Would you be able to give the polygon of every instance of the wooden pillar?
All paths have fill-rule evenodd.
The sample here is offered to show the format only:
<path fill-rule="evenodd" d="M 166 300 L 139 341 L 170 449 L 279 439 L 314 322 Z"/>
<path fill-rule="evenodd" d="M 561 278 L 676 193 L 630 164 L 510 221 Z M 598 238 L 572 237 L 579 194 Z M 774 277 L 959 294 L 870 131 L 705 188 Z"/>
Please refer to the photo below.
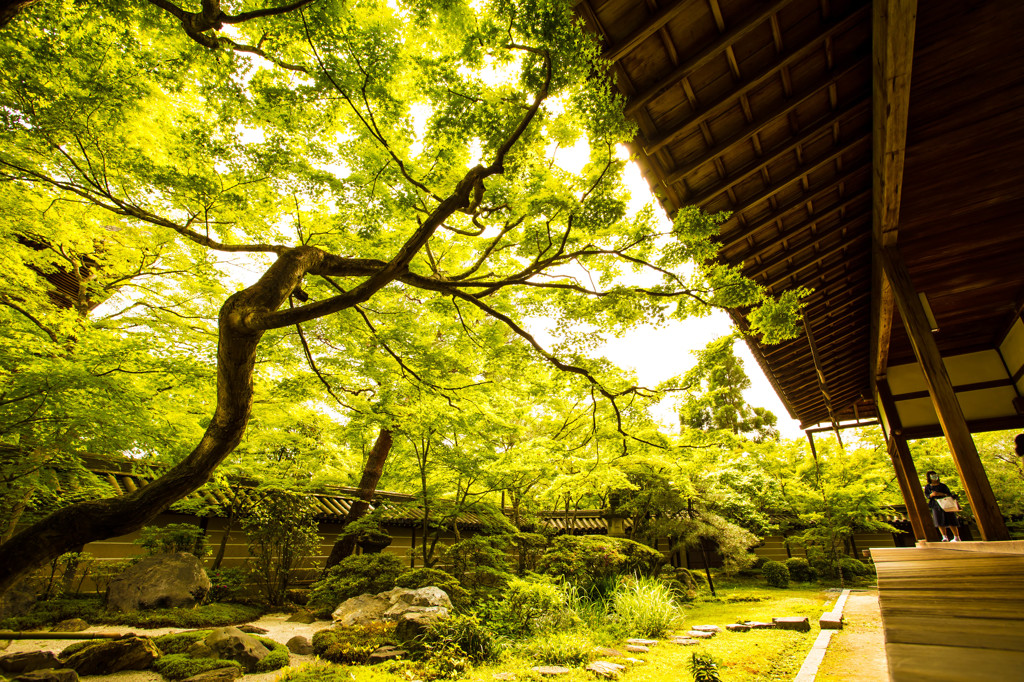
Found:
<path fill-rule="evenodd" d="M 1009 535 L 960 406 L 931 331 L 929 322 L 901 255 L 895 247 L 883 247 L 878 251 L 885 276 L 892 288 L 895 301 L 915 355 L 921 368 L 940 423 L 984 540 L 1009 540 Z"/>
<path fill-rule="evenodd" d="M 881 407 L 880 416 L 886 436 L 887 447 L 907 509 L 916 540 L 940 541 L 939 534 L 933 523 L 923 492 L 923 486 L 912 457 L 907 440 L 902 434 L 902 424 L 886 379 L 880 376 L 875 382 L 876 405 Z"/>

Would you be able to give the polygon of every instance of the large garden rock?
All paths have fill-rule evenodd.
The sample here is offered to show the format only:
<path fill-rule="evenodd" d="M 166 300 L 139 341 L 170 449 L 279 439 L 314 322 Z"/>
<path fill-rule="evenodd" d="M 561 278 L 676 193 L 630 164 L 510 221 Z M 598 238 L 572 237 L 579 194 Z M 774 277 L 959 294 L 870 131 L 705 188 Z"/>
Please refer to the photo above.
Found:
<path fill-rule="evenodd" d="M 225 627 L 213 630 L 204 641 L 220 658 L 236 661 L 242 665 L 246 672 L 251 672 L 256 663 L 257 663 L 270 653 L 264 645 L 253 637 L 234 627 Z"/>
<path fill-rule="evenodd" d="M 313 648 L 311 643 L 308 638 L 300 635 L 296 635 L 289 639 L 286 645 L 289 651 L 297 655 L 313 655 Z"/>
<path fill-rule="evenodd" d="M 51 628 L 51 632 L 81 632 L 90 628 L 90 626 L 88 622 L 80 618 L 73 618 L 69 619 L 66 619 L 59 622 Z"/>
<path fill-rule="evenodd" d="M 399 641 L 410 642 L 421 636 L 434 624 L 448 617 L 448 611 L 442 607 L 419 607 L 424 610 L 403 613 L 397 622 L 395 636 Z"/>
<path fill-rule="evenodd" d="M 148 638 L 131 636 L 119 639 L 100 642 L 79 651 L 67 657 L 63 662 L 63 667 L 74 669 L 80 675 L 107 675 L 124 670 L 143 670 L 149 668 L 162 654 L 155 644 Z"/>
<path fill-rule="evenodd" d="M 58 669 L 50 669 L 38 670 L 24 673 L 14 678 L 11 682 L 78 682 L 79 678 L 77 674 L 73 669 L 60 668 Z"/>
<path fill-rule="evenodd" d="M 808 617 L 775 617 L 773 621 L 777 629 L 784 630 L 793 630 L 801 632 L 809 632 L 811 628 Z"/>
<path fill-rule="evenodd" d="M 198 558 L 189 553 L 179 552 L 146 557 L 109 583 L 107 594 L 107 604 L 110 609 L 128 612 L 143 609 L 160 608 L 193 607 L 205 597 L 212 585 Z"/>
<path fill-rule="evenodd" d="M 402 614 L 427 608 L 436 607 L 451 610 L 452 606 L 449 596 L 440 587 L 428 586 L 417 589 L 396 588 L 378 595 L 388 600 L 391 605 L 385 615 L 395 619 Z"/>
<path fill-rule="evenodd" d="M 376 595 L 364 594 L 349 599 L 341 603 L 332 614 L 335 624 L 347 627 L 367 624 L 383 620 L 384 613 L 390 606 L 389 601 Z"/>
<path fill-rule="evenodd" d="M 18 674 L 38 670 L 63 667 L 54 653 L 49 651 L 30 651 L 8 654 L 0 657 L 0 672 L 8 674 Z"/>
<path fill-rule="evenodd" d="M 235 666 L 224 667 L 199 673 L 184 680 L 184 682 L 231 682 L 243 675 L 242 670 Z"/>

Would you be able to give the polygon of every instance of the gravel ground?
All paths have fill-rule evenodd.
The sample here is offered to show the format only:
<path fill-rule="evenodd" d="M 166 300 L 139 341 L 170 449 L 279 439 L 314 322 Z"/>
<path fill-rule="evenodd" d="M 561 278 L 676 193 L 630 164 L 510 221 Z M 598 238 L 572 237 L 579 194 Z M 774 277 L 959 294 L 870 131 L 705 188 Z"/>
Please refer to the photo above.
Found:
<path fill-rule="evenodd" d="M 263 636 L 284 644 L 294 636 L 301 635 L 310 640 L 315 632 L 332 626 L 330 621 L 319 621 L 309 624 L 286 622 L 291 613 L 276 613 L 266 615 L 250 624 L 268 630 Z M 71 644 L 80 640 L 71 639 L 47 640 L 13 640 L 8 648 L 0 651 L 0 655 L 24 651 L 47 650 L 58 653 Z M 148 629 L 111 625 L 96 625 L 85 632 L 102 633 L 134 634 L 151 637 L 155 637 L 174 632 L 187 631 L 180 628 L 166 628 Z M 81 680 L 109 680 L 117 682 L 161 682 L 165 679 L 153 671 L 126 671 L 109 675 L 97 676 L 83 676 Z M 246 675 L 241 678 L 247 682 L 269 682 L 277 678 L 279 671 Z M 303 656 L 291 654 L 290 664 L 295 665 L 312 660 L 314 656 Z"/>

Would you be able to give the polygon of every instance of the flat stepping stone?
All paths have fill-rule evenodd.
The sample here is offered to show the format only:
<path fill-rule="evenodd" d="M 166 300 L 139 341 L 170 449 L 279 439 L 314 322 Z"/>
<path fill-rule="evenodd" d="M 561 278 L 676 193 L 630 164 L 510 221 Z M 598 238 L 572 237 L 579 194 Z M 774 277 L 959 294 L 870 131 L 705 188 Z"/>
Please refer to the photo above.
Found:
<path fill-rule="evenodd" d="M 716 632 L 711 632 L 695 630 L 692 630 L 686 633 L 688 637 L 699 639 L 709 639 L 715 636 Z"/>
<path fill-rule="evenodd" d="M 644 660 L 631 657 L 625 659 L 626 662 L 632 664 L 644 664 L 645 662 Z"/>
<path fill-rule="evenodd" d="M 617 679 L 626 669 L 624 665 L 603 661 L 594 661 L 586 667 L 586 670 L 592 672 L 600 677 L 611 679 Z"/>
<path fill-rule="evenodd" d="M 842 615 L 834 612 L 824 612 L 819 620 L 819 625 L 822 630 L 840 630 L 843 628 Z"/>
<path fill-rule="evenodd" d="M 691 630 L 696 631 L 718 633 L 722 631 L 720 627 L 716 625 L 696 625 L 691 627 Z"/>
<path fill-rule="evenodd" d="M 658 644 L 658 640 L 642 639 L 627 639 L 625 643 L 629 644 L 643 646 L 653 646 Z"/>
<path fill-rule="evenodd" d="M 696 645 L 700 643 L 700 641 L 696 639 L 685 637 L 678 637 L 670 639 L 671 643 L 678 645 L 685 646 L 689 646 Z"/>
<path fill-rule="evenodd" d="M 726 630 L 734 632 L 747 632 L 751 630 L 751 626 L 744 624 L 735 623 L 733 624 L 728 624 L 725 626 Z"/>
<path fill-rule="evenodd" d="M 650 650 L 648 646 L 630 644 L 625 647 L 627 652 L 634 653 L 649 653 Z"/>
<path fill-rule="evenodd" d="M 753 629 L 775 629 L 775 624 L 767 622 L 760 622 L 748 621 L 743 624 L 749 625 Z"/>
<path fill-rule="evenodd" d="M 543 676 L 558 676 L 568 674 L 571 669 L 559 666 L 538 666 L 531 668 L 531 670 Z"/>
<path fill-rule="evenodd" d="M 781 618 L 772 618 L 775 624 L 777 629 L 798 631 L 803 632 L 810 632 L 810 626 L 808 617 L 783 617 Z"/>
<path fill-rule="evenodd" d="M 616 657 L 621 658 L 625 656 L 624 653 L 616 649 L 606 647 L 596 646 L 593 650 L 598 656 L 609 657 Z"/>
<path fill-rule="evenodd" d="M 501 672 L 499 673 L 495 673 L 492 675 L 492 679 L 502 681 L 512 681 L 516 680 L 515 674 L 510 672 Z"/>

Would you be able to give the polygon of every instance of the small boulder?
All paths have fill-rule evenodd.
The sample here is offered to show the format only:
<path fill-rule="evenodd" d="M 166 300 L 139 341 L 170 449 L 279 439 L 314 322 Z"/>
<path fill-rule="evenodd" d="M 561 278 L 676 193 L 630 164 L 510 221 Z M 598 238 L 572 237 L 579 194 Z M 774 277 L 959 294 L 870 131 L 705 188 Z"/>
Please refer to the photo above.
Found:
<path fill-rule="evenodd" d="M 621 674 L 625 671 L 625 666 L 619 664 L 603 661 L 594 661 L 585 668 L 597 676 L 609 679 L 618 679 Z"/>
<path fill-rule="evenodd" d="M 809 617 L 783 617 L 772 619 L 777 629 L 798 631 L 803 632 L 810 632 Z"/>
<path fill-rule="evenodd" d="M 408 651 L 391 645 L 386 645 L 380 647 L 369 655 L 368 664 L 374 664 L 392 660 L 396 660 L 408 655 Z"/>
<path fill-rule="evenodd" d="M 31 651 L 8 654 L 0 657 L 0 672 L 8 674 L 19 674 L 37 670 L 58 668 L 63 667 L 54 653 L 49 651 Z"/>
<path fill-rule="evenodd" d="M 243 673 L 241 669 L 235 666 L 228 666 L 230 667 L 220 668 L 202 672 L 185 679 L 184 682 L 230 682 L 242 676 Z"/>
<path fill-rule="evenodd" d="M 310 624 L 316 621 L 316 617 L 311 613 L 303 611 L 300 611 L 289 617 L 286 622 L 306 624 Z"/>
<path fill-rule="evenodd" d="M 376 595 L 364 594 L 349 599 L 341 603 L 331 615 L 335 624 L 347 627 L 358 625 L 365 625 L 382 620 L 384 613 L 390 606 L 389 600 Z"/>
<path fill-rule="evenodd" d="M 403 614 L 396 624 L 395 636 L 399 641 L 408 642 L 424 634 L 431 625 L 448 617 L 448 611 L 442 607 L 428 607 L 433 610 L 416 611 Z"/>
<path fill-rule="evenodd" d="M 252 634 L 263 635 L 268 633 L 268 629 L 250 624 L 244 624 L 237 627 L 242 633 Z"/>
<path fill-rule="evenodd" d="M 197 659 L 208 658 L 217 658 L 217 653 L 203 641 L 196 641 L 190 645 L 186 651 L 186 654 L 191 658 Z"/>
<path fill-rule="evenodd" d="M 107 675 L 124 670 L 144 670 L 150 667 L 154 661 L 163 654 L 150 639 L 136 636 L 129 636 L 119 639 L 100 642 L 74 653 L 63 660 L 63 667 L 74 669 L 80 675 Z"/>
<path fill-rule="evenodd" d="M 215 628 L 203 641 L 221 658 L 236 661 L 242 665 L 246 672 L 251 672 L 255 664 L 271 653 L 264 645 L 251 636 L 234 627 Z"/>
<path fill-rule="evenodd" d="M 78 682 L 79 678 L 78 674 L 73 669 L 63 668 L 51 669 L 38 670 L 24 673 L 14 678 L 11 682 Z"/>
<path fill-rule="evenodd" d="M 734 632 L 747 632 L 751 630 L 751 626 L 745 624 L 735 623 L 733 624 L 728 624 L 725 626 L 726 630 Z"/>
<path fill-rule="evenodd" d="M 289 639 L 286 645 L 290 652 L 299 655 L 311 655 L 313 652 L 313 648 L 309 639 L 301 635 L 297 635 Z"/>
<path fill-rule="evenodd" d="M 189 553 L 179 552 L 150 556 L 143 559 L 110 582 L 107 592 L 107 604 L 109 609 L 128 612 L 144 609 L 161 608 L 194 607 L 206 596 L 212 585 L 198 558 Z"/>
<path fill-rule="evenodd" d="M 80 618 L 73 618 L 60 621 L 50 629 L 54 632 L 81 632 L 88 629 L 90 626 L 86 621 Z"/>

